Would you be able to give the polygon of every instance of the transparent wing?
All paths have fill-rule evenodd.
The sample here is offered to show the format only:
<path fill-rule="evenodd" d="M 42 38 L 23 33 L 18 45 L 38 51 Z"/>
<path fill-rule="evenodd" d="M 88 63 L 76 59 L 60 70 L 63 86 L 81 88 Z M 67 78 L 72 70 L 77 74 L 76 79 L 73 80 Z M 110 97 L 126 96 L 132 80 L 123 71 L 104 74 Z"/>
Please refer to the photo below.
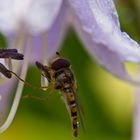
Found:
<path fill-rule="evenodd" d="M 85 132 L 85 125 L 84 120 L 85 120 L 83 107 L 82 106 L 80 103 L 79 99 L 76 93 L 78 93 L 76 91 L 76 87 L 74 87 L 72 88 L 75 98 L 76 102 L 79 115 L 80 121 L 80 123 L 84 132 Z"/>

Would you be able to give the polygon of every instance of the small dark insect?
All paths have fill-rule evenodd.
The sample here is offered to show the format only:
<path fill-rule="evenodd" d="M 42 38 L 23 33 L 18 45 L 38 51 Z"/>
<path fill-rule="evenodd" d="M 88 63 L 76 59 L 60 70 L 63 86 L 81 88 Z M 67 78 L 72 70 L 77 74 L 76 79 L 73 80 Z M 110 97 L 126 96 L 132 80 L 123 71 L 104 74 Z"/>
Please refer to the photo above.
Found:
<path fill-rule="evenodd" d="M 37 61 L 36 64 L 37 68 L 41 70 L 43 75 L 47 78 L 49 82 L 53 83 L 54 89 L 58 90 L 60 91 L 63 98 L 65 104 L 69 113 L 71 121 L 73 135 L 76 137 L 78 136 L 78 123 L 79 125 L 78 118 L 78 109 L 79 109 L 76 96 L 76 85 L 73 72 L 72 71 L 70 67 L 70 63 L 67 59 L 61 58 L 58 52 L 57 53 L 57 58 L 52 61 L 49 66 L 44 65 Z"/>
<path fill-rule="evenodd" d="M 19 53 L 18 53 L 17 49 L 0 49 L 0 58 L 4 59 L 8 59 L 12 58 L 10 59 L 23 60 L 24 59 L 24 55 Z M 10 78 L 12 77 L 12 75 L 11 71 L 7 69 L 4 65 L 0 63 L 0 71 L 5 77 Z"/>

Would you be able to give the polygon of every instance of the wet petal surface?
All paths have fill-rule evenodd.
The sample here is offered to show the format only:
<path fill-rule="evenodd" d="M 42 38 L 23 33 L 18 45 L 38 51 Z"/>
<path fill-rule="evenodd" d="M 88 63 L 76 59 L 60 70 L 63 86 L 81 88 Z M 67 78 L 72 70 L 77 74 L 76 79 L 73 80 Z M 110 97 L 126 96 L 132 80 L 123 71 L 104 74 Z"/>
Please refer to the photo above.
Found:
<path fill-rule="evenodd" d="M 82 41 L 83 41 L 87 50 L 91 55 L 92 57 L 96 59 L 97 63 L 98 63 L 113 74 L 124 80 L 126 80 L 130 82 L 135 82 L 127 73 L 124 67 L 124 63 L 127 61 L 138 63 L 140 63 L 140 46 L 134 41 L 125 33 L 121 32 L 115 8 L 113 2 L 110 0 L 104 0 L 106 1 L 98 0 L 82 0 L 80 1 L 68 0 L 71 9 L 71 13 L 73 13 L 75 21 L 71 21 L 74 23 L 75 28 L 80 36 Z"/>

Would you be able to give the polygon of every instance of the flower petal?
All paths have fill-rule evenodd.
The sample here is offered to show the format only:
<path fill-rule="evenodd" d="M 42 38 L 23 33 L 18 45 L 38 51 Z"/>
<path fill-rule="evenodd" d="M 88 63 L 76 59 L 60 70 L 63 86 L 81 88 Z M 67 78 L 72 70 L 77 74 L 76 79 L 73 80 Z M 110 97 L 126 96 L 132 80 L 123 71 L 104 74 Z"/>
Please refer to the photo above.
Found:
<path fill-rule="evenodd" d="M 57 51 L 64 36 L 66 25 L 66 21 L 65 23 L 66 17 L 65 19 L 66 8 L 64 2 L 64 0 L 61 4 L 60 0 L 57 1 L 58 5 L 58 7 L 55 6 L 56 5 L 55 0 L 51 0 L 53 1 L 49 1 L 48 4 L 51 5 L 52 8 L 54 4 L 54 14 L 53 14 L 52 10 L 48 11 L 50 15 L 47 16 L 51 16 L 52 16 L 51 20 L 48 21 L 48 17 L 44 17 L 45 22 L 47 27 L 45 29 L 42 33 L 36 34 L 36 28 L 29 23 L 28 24 L 24 26 L 24 30 L 20 29 L 19 30 L 17 29 L 18 32 L 17 33 L 11 32 L 4 32 L 5 36 L 9 39 L 8 40 L 9 45 L 14 44 L 19 44 L 17 43 L 16 39 L 18 42 L 22 42 L 18 40 L 20 40 L 23 38 L 23 35 L 21 35 L 21 32 L 26 32 L 27 30 L 27 28 L 25 30 L 25 27 L 33 26 L 29 28 L 28 29 L 31 29 L 30 32 L 32 35 L 32 45 L 33 47 L 31 49 L 32 56 L 30 60 L 30 62 L 35 63 L 35 60 L 42 60 L 42 56 L 44 56 L 44 50 L 46 54 L 44 60 L 49 58 Z M 46 32 L 46 39 L 46 46 L 45 51 L 42 47 L 42 35 L 45 34 L 44 32 Z M 43 7 L 43 1 L 45 0 L 42 0 L 40 5 L 40 9 L 42 5 Z M 20 46 L 18 45 L 18 49 L 20 49 Z M 15 40 L 15 43 L 13 43 L 13 40 Z M 32 27 L 33 28 L 35 29 L 33 31 Z M 37 14 L 33 15 L 36 16 L 36 15 Z M 48 23 L 46 23 L 47 20 Z M 1 24 L 0 27 L 1 29 Z M 32 10 L 34 10 L 33 8 Z M 51 15 L 52 13 L 53 15 Z M 1 18 L 0 16 L 0 18 L 2 20 Z"/>
<path fill-rule="evenodd" d="M 12 96 L 12 94 L 8 91 L 12 91 L 12 88 L 14 84 L 14 79 L 10 80 L 12 79 L 9 79 L 2 84 L 0 84 L 0 115 L 1 113 L 0 118 L 0 127 L 2 125 L 7 117 L 7 112 L 11 109 L 9 107 L 10 103 L 10 99 Z"/>
<path fill-rule="evenodd" d="M 43 56 L 44 52 L 42 51 L 44 51 L 42 44 L 41 37 L 40 35 L 32 36 L 32 47 L 33 45 L 31 52 L 32 52 L 32 56 L 31 60 L 34 64 L 35 60 L 42 60 L 42 56 L 46 58 L 43 58 L 43 60 L 47 60 L 47 59 L 52 57 L 53 53 L 54 55 L 57 50 L 58 52 L 58 47 L 59 47 L 64 37 L 64 35 L 66 31 L 67 30 L 65 30 L 67 26 L 66 25 L 66 21 L 65 23 L 66 17 L 65 19 L 66 8 L 64 4 L 64 2 L 61 6 L 61 8 L 56 19 L 55 18 L 54 22 L 49 30 L 46 31 L 46 51 L 45 49 L 46 56 Z"/>
<path fill-rule="evenodd" d="M 64 0 L 61 6 L 61 9 L 58 16 L 57 15 L 57 19 L 54 22 L 52 26 L 47 32 L 46 36 L 48 51 L 49 58 L 53 56 L 56 52 L 57 50 L 58 52 L 58 47 L 60 47 L 60 43 L 61 45 L 63 38 L 64 40 L 64 36 L 66 32 L 66 30 L 68 26 L 66 20 L 67 20 L 66 18 L 66 14 L 67 8 L 65 4 L 65 2 Z"/>
<path fill-rule="evenodd" d="M 21 81 L 20 80 L 17 84 L 16 90 L 15 92 L 11 91 L 12 86 L 15 85 L 16 80 L 14 80 L 15 78 L 10 81 L 12 81 L 11 83 L 11 87 L 9 83 L 5 83 L 1 85 L 0 84 L 0 88 L 3 88 L 0 91 L 3 91 L 3 94 L 1 94 L 1 100 L 0 104 L 1 102 L 0 114 L 2 114 L 2 118 L 0 118 L 0 132 L 2 132 L 6 130 L 9 126 L 13 120 L 19 104 L 22 93 L 23 87 L 24 87 L 24 83 Z M 24 80 L 26 77 L 29 61 L 30 55 L 31 43 L 31 39 L 29 35 L 27 39 L 27 44 L 24 49 L 25 52 L 26 50 L 25 59 L 22 63 L 22 65 L 20 62 L 20 67 L 18 67 L 18 71 L 19 69 L 20 71 L 20 75 L 19 77 Z M 23 44 L 21 46 L 21 50 L 23 50 L 22 46 Z M 11 102 L 11 97 L 13 97 L 13 99 Z M 13 71 L 17 71 L 17 69 L 15 70 Z M 7 86 L 9 87 L 6 87 Z"/>
<path fill-rule="evenodd" d="M 133 114 L 134 119 L 133 124 L 133 138 L 131 139 L 135 140 L 139 140 L 140 136 L 140 132 L 139 134 L 140 130 L 140 87 L 136 87 L 135 92 L 135 100 L 134 111 L 133 109 L 134 113 L 134 116 Z"/>
<path fill-rule="evenodd" d="M 19 26 L 20 21 L 26 13 L 30 7 L 29 7 L 31 2 L 33 1 L 31 0 L 25 0 L 25 1 L 21 3 L 20 1 L 16 0 L 6 0 L 4 1 L 0 0 L 0 30 L 3 31 L 12 31 L 16 30 Z"/>
<path fill-rule="evenodd" d="M 74 16 L 75 17 L 71 20 L 74 24 L 75 28 L 79 34 L 81 38 L 85 44 L 87 50 L 91 55 L 91 56 L 95 58 L 98 63 L 113 74 L 124 80 L 126 80 L 130 82 L 137 82 L 131 78 L 127 73 L 124 67 L 124 62 L 127 61 L 138 63 L 140 63 L 140 46 L 134 41 L 125 33 L 122 33 L 120 29 L 118 20 L 115 8 L 113 3 L 112 0 L 103 0 L 105 1 L 99 0 L 83 0 L 79 1 L 71 0 L 67 0 L 69 1 L 69 5 Z"/>
<path fill-rule="evenodd" d="M 29 9 L 28 8 L 27 15 L 25 15 L 25 22 L 30 26 L 29 29 L 30 30 L 32 31 L 30 32 L 39 32 L 49 29 L 52 25 L 58 14 L 60 10 L 62 2 L 62 0 L 32 0 L 32 2 Z"/>
<path fill-rule="evenodd" d="M 57 15 L 58 11 L 59 11 L 61 6 L 62 0 L 25 0 L 22 2 L 18 0 L 4 0 L 6 1 L 0 0 L 0 30 L 5 32 L 6 31 L 12 31 L 17 30 L 18 27 L 20 27 L 21 22 L 25 24 L 29 27 L 28 29 L 33 32 L 40 32 L 44 30 L 45 29 L 49 29 Z"/>

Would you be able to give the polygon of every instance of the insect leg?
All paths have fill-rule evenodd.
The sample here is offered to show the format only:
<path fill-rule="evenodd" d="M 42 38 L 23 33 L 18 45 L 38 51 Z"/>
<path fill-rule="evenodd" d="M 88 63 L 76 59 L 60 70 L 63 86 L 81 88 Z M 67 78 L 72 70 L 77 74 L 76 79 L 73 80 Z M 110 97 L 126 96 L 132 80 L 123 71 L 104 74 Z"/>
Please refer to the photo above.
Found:
<path fill-rule="evenodd" d="M 46 95 L 40 96 L 36 96 L 32 94 L 29 94 L 22 96 L 22 99 L 32 99 L 36 100 L 47 101 L 49 98 L 50 97 L 53 95 L 52 92 L 48 93 L 47 97 Z"/>

